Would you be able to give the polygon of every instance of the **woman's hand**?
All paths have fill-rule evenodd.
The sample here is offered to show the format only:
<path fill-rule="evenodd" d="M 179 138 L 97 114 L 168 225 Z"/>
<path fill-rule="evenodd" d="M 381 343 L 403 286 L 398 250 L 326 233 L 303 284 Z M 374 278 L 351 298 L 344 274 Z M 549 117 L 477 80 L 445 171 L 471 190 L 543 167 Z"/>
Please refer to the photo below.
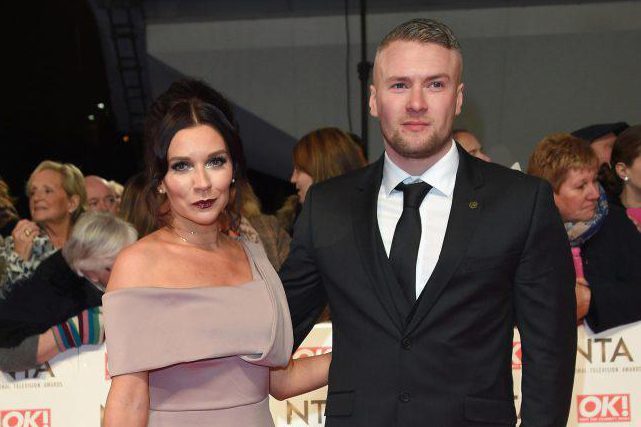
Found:
<path fill-rule="evenodd" d="M 588 312 L 590 304 L 591 294 L 588 282 L 584 278 L 580 278 L 576 280 L 575 291 L 576 295 L 577 315 L 577 324 L 581 323 Z"/>
<path fill-rule="evenodd" d="M 283 400 L 287 398 L 309 392 L 327 385 L 329 368 L 332 358 L 331 352 L 326 354 L 296 359 L 290 359 L 288 366 L 284 368 L 273 368 L 270 372 L 270 394 L 278 400 Z"/>
<path fill-rule="evenodd" d="M 29 260 L 32 251 L 34 238 L 39 235 L 40 229 L 36 223 L 26 219 L 22 219 L 17 223 L 12 232 L 12 235 L 14 243 L 14 251 L 25 261 Z"/>

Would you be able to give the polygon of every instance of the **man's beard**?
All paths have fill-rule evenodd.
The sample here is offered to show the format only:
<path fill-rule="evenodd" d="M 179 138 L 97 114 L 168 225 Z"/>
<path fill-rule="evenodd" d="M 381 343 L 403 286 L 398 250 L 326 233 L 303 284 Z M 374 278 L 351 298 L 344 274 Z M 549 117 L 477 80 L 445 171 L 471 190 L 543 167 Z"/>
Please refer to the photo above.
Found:
<path fill-rule="evenodd" d="M 450 140 L 449 134 L 444 137 L 436 133 L 432 133 L 426 136 L 424 140 L 413 142 L 409 141 L 402 136 L 399 130 L 395 130 L 390 136 L 386 135 L 384 129 L 381 127 L 384 138 L 395 152 L 405 158 L 416 159 L 422 159 L 430 157 L 441 151 L 443 148 Z"/>

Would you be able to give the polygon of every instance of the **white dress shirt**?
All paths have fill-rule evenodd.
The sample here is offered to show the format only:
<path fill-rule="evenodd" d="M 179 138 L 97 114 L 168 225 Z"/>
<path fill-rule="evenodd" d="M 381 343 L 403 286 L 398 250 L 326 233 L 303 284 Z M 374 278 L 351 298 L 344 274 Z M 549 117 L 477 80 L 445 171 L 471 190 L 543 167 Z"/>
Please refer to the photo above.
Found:
<path fill-rule="evenodd" d="M 420 176 L 412 176 L 393 163 L 386 153 L 384 157 L 383 176 L 378 196 L 377 209 L 377 215 L 378 225 L 386 252 L 389 256 L 395 229 L 403 209 L 403 193 L 394 189 L 400 183 L 410 184 L 420 180 L 430 184 L 432 188 L 419 207 L 419 211 L 421 219 L 421 238 L 417 257 L 416 276 L 416 297 L 420 295 L 433 272 L 440 255 L 450 214 L 459 160 L 459 156 L 456 145 L 452 142 L 449 150 L 443 157 Z"/>

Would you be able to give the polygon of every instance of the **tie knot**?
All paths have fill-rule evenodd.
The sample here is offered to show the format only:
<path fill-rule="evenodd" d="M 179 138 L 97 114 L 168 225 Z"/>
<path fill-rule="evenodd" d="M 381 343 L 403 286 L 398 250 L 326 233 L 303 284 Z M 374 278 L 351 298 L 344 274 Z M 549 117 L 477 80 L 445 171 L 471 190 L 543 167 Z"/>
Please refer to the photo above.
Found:
<path fill-rule="evenodd" d="M 395 189 L 403 192 L 403 206 L 411 208 L 418 208 L 427 194 L 431 190 L 432 186 L 422 181 L 419 181 L 411 184 L 407 184 L 401 183 L 396 186 Z"/>

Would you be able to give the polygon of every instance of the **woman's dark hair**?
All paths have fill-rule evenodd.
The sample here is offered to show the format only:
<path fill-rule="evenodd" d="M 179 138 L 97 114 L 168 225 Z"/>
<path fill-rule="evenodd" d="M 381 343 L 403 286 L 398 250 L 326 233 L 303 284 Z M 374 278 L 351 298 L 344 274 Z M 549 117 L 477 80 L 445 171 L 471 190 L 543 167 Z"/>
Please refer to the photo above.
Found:
<path fill-rule="evenodd" d="M 164 225 L 167 209 L 162 209 L 167 196 L 158 194 L 157 190 L 168 169 L 167 152 L 173 137 L 181 130 L 200 125 L 208 125 L 221 134 L 232 161 L 233 175 L 236 179 L 244 176 L 245 164 L 243 151 L 237 124 L 230 103 L 218 92 L 201 81 L 190 79 L 183 79 L 175 82 L 153 102 L 145 122 L 146 166 L 145 172 L 148 185 L 146 198 L 149 211 L 156 217 L 156 226 Z M 231 197 L 225 212 L 227 216 L 224 226 L 233 229 L 237 228 L 238 214 L 235 197 Z"/>
<path fill-rule="evenodd" d="M 629 167 L 631 167 L 637 157 L 641 156 L 641 125 L 637 125 L 628 128 L 623 132 L 619 134 L 613 146 L 610 164 L 611 166 L 604 175 L 603 182 L 607 192 L 611 195 L 619 196 L 623 189 L 623 181 L 618 175 L 616 171 L 616 163 L 622 163 Z"/>
<path fill-rule="evenodd" d="M 149 212 L 145 203 L 140 203 L 144 200 L 147 189 L 147 180 L 144 174 L 140 172 L 129 178 L 125 184 L 119 209 L 119 216 L 126 221 L 132 224 L 137 231 L 140 238 L 141 238 L 154 231 L 156 226 L 156 215 Z"/>
<path fill-rule="evenodd" d="M 0 176 L 0 228 L 4 228 L 7 224 L 19 221 L 19 216 L 16 209 L 14 205 L 15 200 L 10 194 L 9 187 L 4 180 Z"/>

